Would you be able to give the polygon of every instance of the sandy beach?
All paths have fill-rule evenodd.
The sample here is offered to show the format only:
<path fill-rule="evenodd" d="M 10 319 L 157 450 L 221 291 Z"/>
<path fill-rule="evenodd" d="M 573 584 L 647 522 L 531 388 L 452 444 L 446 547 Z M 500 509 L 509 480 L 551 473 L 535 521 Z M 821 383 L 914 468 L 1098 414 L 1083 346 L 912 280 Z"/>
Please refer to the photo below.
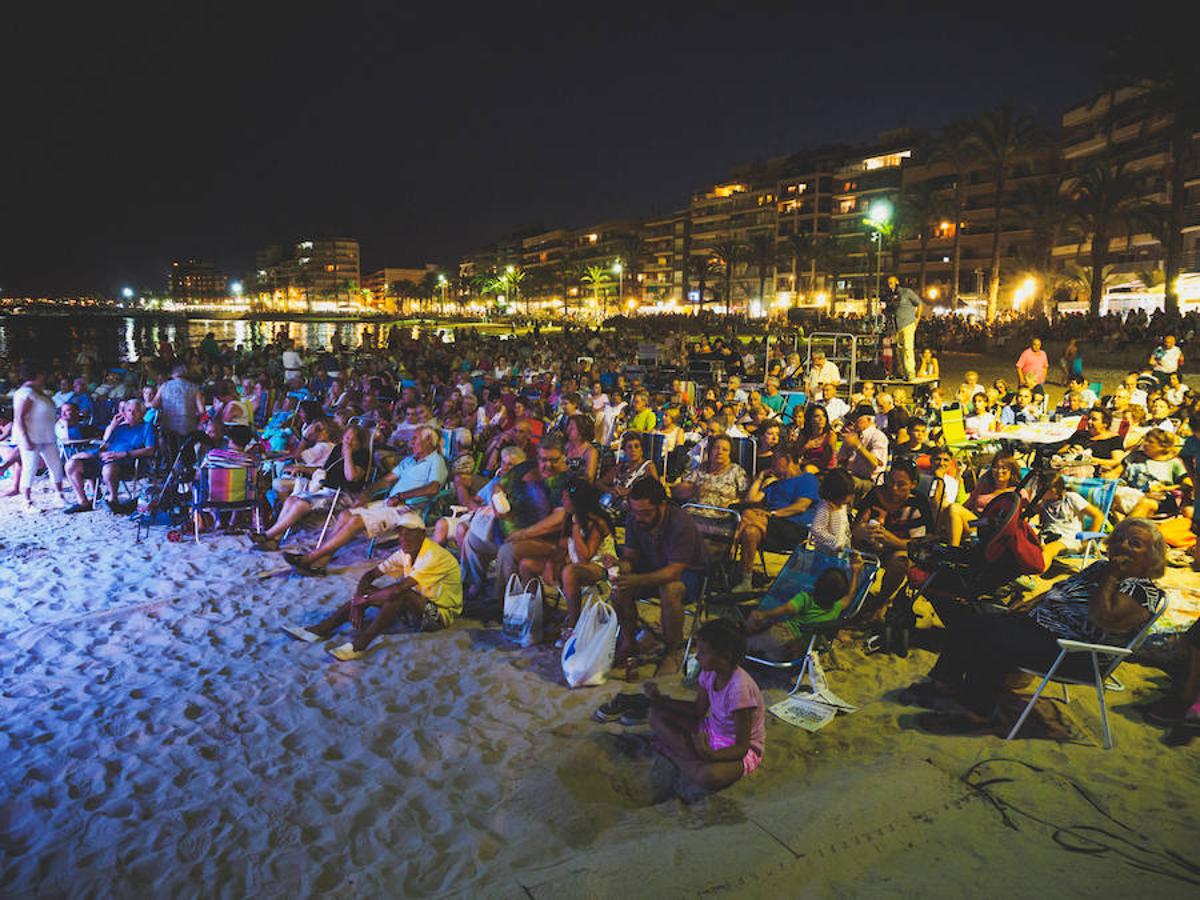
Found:
<path fill-rule="evenodd" d="M 363 660 L 346 664 L 280 633 L 283 622 L 312 622 L 350 590 L 366 547 L 351 547 L 337 562 L 346 570 L 322 579 L 256 576 L 277 559 L 247 552 L 244 537 L 204 536 L 202 544 L 167 542 L 162 528 L 135 545 L 133 524 L 97 514 L 27 513 L 16 500 L 0 501 L 0 730 L 0 894 L 7 896 L 307 896 L 311 895 L 548 897 L 693 896 L 1048 896 L 1141 893 L 1157 897 L 1194 896 L 1200 881 L 1195 849 L 1200 828 L 1200 744 L 1172 750 L 1130 709 L 1166 681 L 1163 673 L 1129 665 L 1120 674 L 1128 690 L 1109 696 L 1116 749 L 1102 750 L 1095 698 L 1080 688 L 1062 715 L 1071 739 L 941 738 L 915 729 L 916 709 L 897 705 L 894 692 L 928 670 L 933 655 L 917 650 L 904 660 L 847 649 L 826 663 L 833 689 L 861 708 L 813 735 L 769 717 L 765 766 L 751 778 L 711 797 L 689 789 L 648 748 L 642 729 L 592 723 L 590 713 L 624 684 L 569 691 L 561 684 L 555 651 L 507 648 L 496 625 L 465 618 L 446 634 L 388 636 Z M 786 695 L 779 677 L 762 679 L 769 704 Z M 1173 583 L 1194 585 L 1194 577 L 1172 569 Z M 678 697 L 686 692 L 674 678 L 665 686 Z"/>

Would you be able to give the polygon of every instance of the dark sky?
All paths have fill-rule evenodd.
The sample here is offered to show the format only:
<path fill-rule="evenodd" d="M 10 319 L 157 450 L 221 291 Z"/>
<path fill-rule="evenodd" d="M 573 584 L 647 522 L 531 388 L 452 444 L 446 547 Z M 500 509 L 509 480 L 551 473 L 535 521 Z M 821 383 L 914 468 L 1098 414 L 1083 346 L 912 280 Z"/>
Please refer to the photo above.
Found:
<path fill-rule="evenodd" d="M 1106 18 L 1096 3 L 923 4 L 809 3 L 492 3 L 484 13 L 456 3 L 387 3 L 265 4 L 261 3 L 48 4 L 22 21 L 9 20 L 0 39 L 2 205 L 0 209 L 0 290 L 4 295 L 114 293 L 125 283 L 159 288 L 171 257 L 203 256 L 235 276 L 249 273 L 256 246 L 314 235 L 348 235 L 361 240 L 364 268 L 452 261 L 462 252 L 528 224 L 580 225 L 610 217 L 658 213 L 683 206 L 689 194 L 737 164 L 828 142 L 870 140 L 885 128 L 938 125 L 1009 100 L 1052 124 L 1061 108 L 1098 88 L 1105 43 L 1128 22 Z"/>

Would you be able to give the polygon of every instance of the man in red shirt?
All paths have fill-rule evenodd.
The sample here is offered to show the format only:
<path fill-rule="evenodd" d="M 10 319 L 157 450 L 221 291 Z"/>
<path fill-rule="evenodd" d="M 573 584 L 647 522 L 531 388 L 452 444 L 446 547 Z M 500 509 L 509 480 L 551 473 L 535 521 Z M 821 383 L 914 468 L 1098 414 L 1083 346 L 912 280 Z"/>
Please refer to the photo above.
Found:
<path fill-rule="evenodd" d="M 1048 358 L 1042 347 L 1041 339 L 1035 337 L 1031 339 L 1030 346 L 1023 351 L 1016 364 L 1019 385 L 1025 385 L 1030 387 L 1045 384 L 1048 368 Z"/>

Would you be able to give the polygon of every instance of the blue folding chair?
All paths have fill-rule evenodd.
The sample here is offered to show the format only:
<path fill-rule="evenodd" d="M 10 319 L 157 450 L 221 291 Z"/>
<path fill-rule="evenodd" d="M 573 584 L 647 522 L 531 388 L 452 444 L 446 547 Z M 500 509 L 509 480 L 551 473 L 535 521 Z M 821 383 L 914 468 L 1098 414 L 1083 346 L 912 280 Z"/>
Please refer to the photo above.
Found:
<path fill-rule="evenodd" d="M 863 553 L 864 566 L 855 595 L 851 597 L 837 619 L 828 622 L 805 625 L 803 630 L 811 635 L 803 657 L 786 661 L 778 661 L 747 655 L 746 660 L 754 664 L 781 670 L 798 669 L 796 681 L 789 694 L 797 693 L 806 677 L 815 682 L 814 672 L 816 659 L 814 650 L 818 637 L 835 633 L 852 621 L 860 614 L 879 567 L 879 559 Z M 793 552 L 761 600 L 759 610 L 768 611 L 789 602 L 798 592 L 811 592 L 820 576 L 829 568 L 841 568 L 850 578 L 850 564 L 847 558 L 823 553 L 806 544 Z"/>
<path fill-rule="evenodd" d="M 1092 531 L 1081 531 L 1076 534 L 1076 539 L 1083 542 L 1082 567 L 1088 566 L 1098 542 L 1106 537 L 1112 526 L 1110 519 L 1118 481 L 1114 479 L 1064 477 L 1065 487 L 1081 496 L 1101 512 L 1102 518 Z M 1070 554 L 1071 559 L 1077 557 L 1078 553 Z"/>

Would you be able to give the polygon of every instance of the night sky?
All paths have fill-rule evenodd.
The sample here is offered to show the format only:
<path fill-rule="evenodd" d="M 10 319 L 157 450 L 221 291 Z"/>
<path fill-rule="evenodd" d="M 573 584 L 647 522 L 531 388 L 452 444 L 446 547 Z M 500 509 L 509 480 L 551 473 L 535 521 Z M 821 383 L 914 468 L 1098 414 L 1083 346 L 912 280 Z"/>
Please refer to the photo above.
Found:
<path fill-rule="evenodd" d="M 1130 22 L 1107 18 L 1095 3 L 921 4 L 830 3 L 819 13 L 812 3 L 491 4 L 485 13 L 457 4 L 327 3 L 322 6 L 186 3 L 57 5 L 7 21 L 0 61 L 4 81 L 0 285 L 3 295 L 114 293 L 125 283 L 160 289 L 171 257 L 201 256 L 235 276 L 249 273 L 256 247 L 306 236 L 347 235 L 361 240 L 364 271 L 382 266 L 453 262 L 463 252 L 527 225 L 577 226 L 611 217 L 650 215 L 683 207 L 692 191 L 722 177 L 731 166 L 833 141 L 869 141 L 885 128 L 939 125 L 1008 100 L 1053 125 L 1063 107 L 1099 89 L 1106 44 Z"/>

